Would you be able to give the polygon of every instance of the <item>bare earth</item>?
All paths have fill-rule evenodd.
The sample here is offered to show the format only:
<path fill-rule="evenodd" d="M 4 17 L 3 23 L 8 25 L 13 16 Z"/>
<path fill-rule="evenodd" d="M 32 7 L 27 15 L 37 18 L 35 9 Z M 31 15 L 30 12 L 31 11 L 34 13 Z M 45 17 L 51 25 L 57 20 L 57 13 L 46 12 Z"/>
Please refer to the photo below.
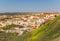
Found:
<path fill-rule="evenodd" d="M 60 41 L 60 37 L 57 38 L 52 41 Z"/>

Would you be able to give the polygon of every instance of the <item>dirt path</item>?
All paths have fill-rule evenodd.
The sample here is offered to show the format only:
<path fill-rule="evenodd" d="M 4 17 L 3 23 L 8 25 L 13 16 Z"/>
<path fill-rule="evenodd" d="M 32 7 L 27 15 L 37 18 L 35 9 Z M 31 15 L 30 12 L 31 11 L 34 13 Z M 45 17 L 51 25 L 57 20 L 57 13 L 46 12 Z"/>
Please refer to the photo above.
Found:
<path fill-rule="evenodd" d="M 60 41 L 60 37 L 57 38 L 52 41 Z"/>

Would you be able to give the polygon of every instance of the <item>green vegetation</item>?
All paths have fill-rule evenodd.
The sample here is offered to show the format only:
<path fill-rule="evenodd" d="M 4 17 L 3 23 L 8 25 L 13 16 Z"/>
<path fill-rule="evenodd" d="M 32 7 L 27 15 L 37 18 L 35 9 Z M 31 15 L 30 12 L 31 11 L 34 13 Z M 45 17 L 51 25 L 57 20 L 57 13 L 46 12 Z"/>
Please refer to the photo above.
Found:
<path fill-rule="evenodd" d="M 0 41 L 17 41 L 18 40 L 16 34 L 17 33 L 10 33 L 0 32 Z"/>
<path fill-rule="evenodd" d="M 4 29 L 9 29 L 20 25 L 10 24 L 12 25 L 8 25 L 4 27 L 2 28 Z"/>
<path fill-rule="evenodd" d="M 14 33 L 7 33 L 1 32 L 0 35 L 0 41 L 52 41 L 57 38 L 60 37 L 60 16 L 57 17 L 53 20 L 47 23 L 46 23 L 38 28 L 34 30 L 31 32 L 29 32 L 20 36 L 18 36 Z M 1 37 L 2 36 L 4 37 Z"/>

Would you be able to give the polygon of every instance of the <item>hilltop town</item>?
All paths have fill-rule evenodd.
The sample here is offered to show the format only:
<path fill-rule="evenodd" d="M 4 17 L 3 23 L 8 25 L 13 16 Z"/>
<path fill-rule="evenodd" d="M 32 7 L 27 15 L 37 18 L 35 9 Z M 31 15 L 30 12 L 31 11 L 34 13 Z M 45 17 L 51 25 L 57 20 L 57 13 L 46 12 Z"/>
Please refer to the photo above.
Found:
<path fill-rule="evenodd" d="M 20 35 L 24 33 L 25 32 L 29 32 L 37 28 L 43 24 L 46 24 L 44 23 L 51 21 L 49 20 L 53 20 L 56 16 L 60 16 L 60 13 L 52 12 L 40 12 L 42 13 L 38 13 L 32 14 L 34 13 L 30 14 L 21 14 L 9 15 L 5 15 L 7 14 L 0 15 L 0 31 L 2 31 L 8 33 L 8 32 L 11 33 L 18 33 Z"/>

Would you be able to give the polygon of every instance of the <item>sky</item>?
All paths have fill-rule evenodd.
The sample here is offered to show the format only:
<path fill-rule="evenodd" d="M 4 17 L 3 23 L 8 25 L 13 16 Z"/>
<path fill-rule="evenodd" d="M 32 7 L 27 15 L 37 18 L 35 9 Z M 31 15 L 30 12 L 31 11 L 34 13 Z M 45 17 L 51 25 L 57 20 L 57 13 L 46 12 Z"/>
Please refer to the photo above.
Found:
<path fill-rule="evenodd" d="M 60 12 L 60 0 L 0 0 L 0 13 L 3 12 L 53 12 L 51 11 L 56 12 Z"/>

